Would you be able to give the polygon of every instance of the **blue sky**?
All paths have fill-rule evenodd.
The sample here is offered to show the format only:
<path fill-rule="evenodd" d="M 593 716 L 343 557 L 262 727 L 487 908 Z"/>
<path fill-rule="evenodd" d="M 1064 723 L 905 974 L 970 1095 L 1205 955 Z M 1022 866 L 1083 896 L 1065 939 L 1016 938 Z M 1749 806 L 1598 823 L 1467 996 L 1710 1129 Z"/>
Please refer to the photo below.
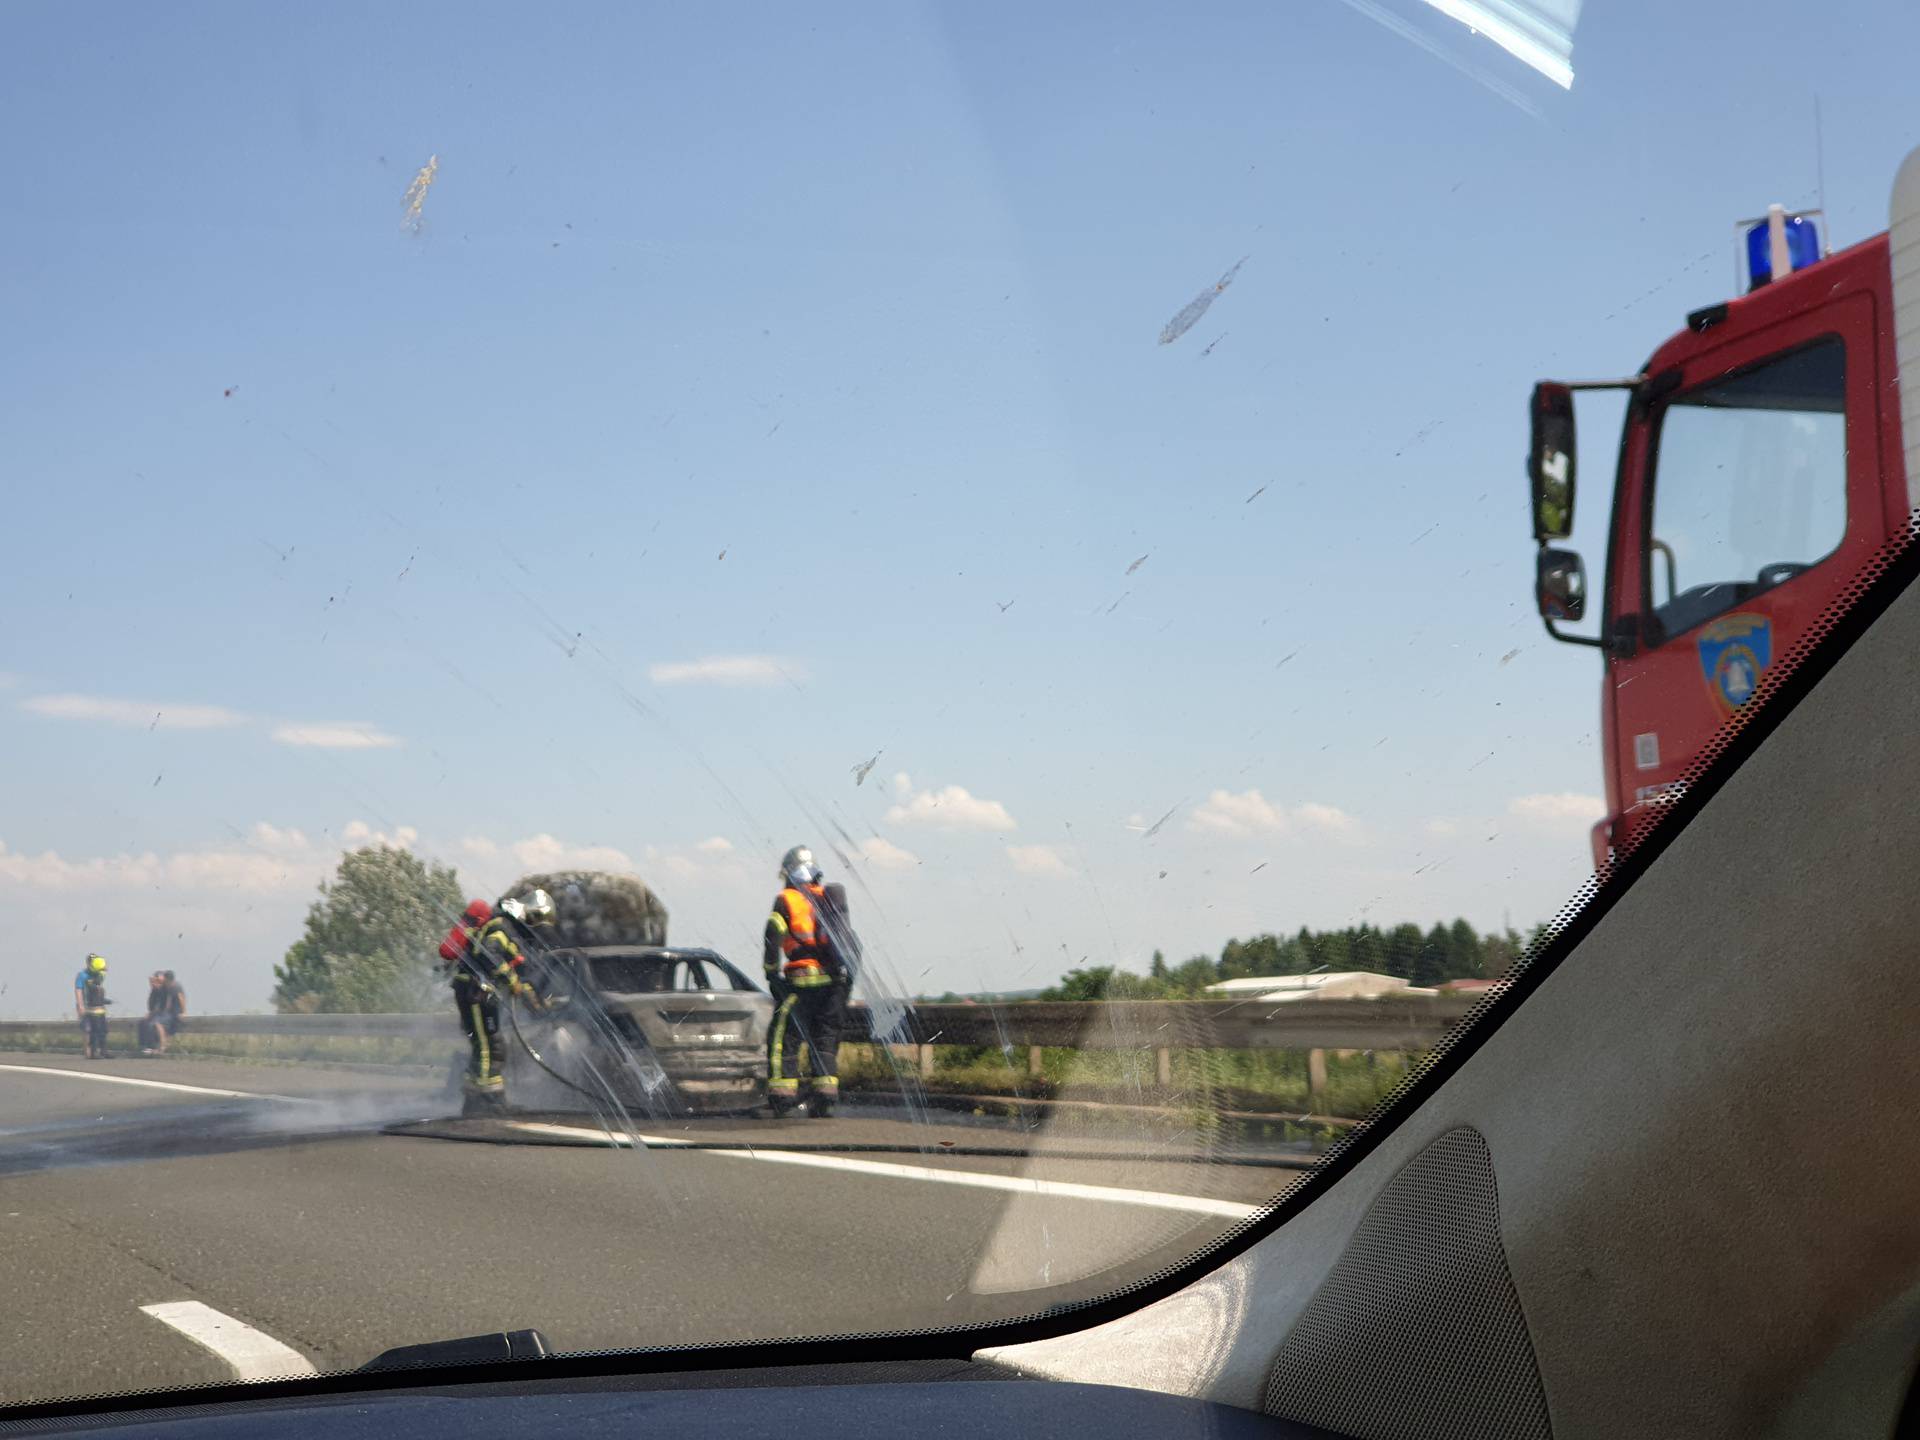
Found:
<path fill-rule="evenodd" d="M 384 834 L 456 863 L 478 893 L 541 861 L 631 862 L 666 895 L 678 934 L 750 958 L 776 855 L 796 839 L 842 849 L 890 982 L 912 989 L 1043 983 L 1067 964 L 1189 954 L 1258 929 L 1453 916 L 1531 924 L 1584 878 L 1599 673 L 1591 654 L 1548 643 L 1533 616 L 1521 462 L 1526 388 L 1542 374 L 1620 374 L 1733 279 L 1733 219 L 1815 199 L 1814 96 L 1823 104 L 1826 200 L 1840 244 L 1881 230 L 1894 167 L 1920 135 L 1920 103 L 1901 64 L 1920 22 L 1891 4 L 1798 28 L 1804 7 L 1585 5 L 1566 92 L 1421 4 L 1317 2 L 1172 13 L 1161 7 L 577 8 L 441 7 L 17 6 L 0 70 L 1 178 L 15 221 L 0 230 L 0 378 L 9 475 L 0 886 L 17 929 L 0 1014 L 44 1014 L 85 949 L 198 976 L 202 1009 L 264 1004 L 269 971 L 340 844 Z M 1589 422 L 1582 546 L 1599 559 L 1608 426 Z M 1232 285 L 1178 342 L 1156 343 L 1169 318 L 1245 256 Z M 431 155 L 438 163 L 416 230 L 403 227 L 403 194 Z"/>

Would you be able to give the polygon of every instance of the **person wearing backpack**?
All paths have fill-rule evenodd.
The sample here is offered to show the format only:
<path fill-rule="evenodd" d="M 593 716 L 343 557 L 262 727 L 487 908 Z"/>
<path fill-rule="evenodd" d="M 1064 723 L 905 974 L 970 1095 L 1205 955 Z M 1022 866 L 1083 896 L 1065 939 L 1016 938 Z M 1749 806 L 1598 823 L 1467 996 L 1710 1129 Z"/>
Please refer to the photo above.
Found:
<path fill-rule="evenodd" d="M 89 954 L 75 978 L 75 994 L 76 1014 L 84 1035 L 86 1059 L 110 1059 L 108 1048 L 107 1006 L 111 1003 L 106 994 L 107 961 L 97 954 Z"/>

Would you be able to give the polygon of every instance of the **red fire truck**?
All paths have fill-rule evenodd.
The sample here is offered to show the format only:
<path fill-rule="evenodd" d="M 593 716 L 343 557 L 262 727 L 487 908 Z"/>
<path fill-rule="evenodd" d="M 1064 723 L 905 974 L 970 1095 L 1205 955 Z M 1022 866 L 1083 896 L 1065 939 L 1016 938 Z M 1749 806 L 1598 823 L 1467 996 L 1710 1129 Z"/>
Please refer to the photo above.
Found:
<path fill-rule="evenodd" d="M 1814 212 L 1793 215 L 1776 206 L 1744 230 L 1748 293 L 1693 312 L 1636 374 L 1617 380 L 1539 383 L 1532 394 L 1529 470 L 1537 554 L 1536 601 L 1548 632 L 1557 640 L 1596 647 L 1603 657 L 1602 738 L 1607 814 L 1592 830 L 1596 867 L 1636 840 L 1706 745 L 1875 553 L 1908 530 L 1912 507 L 1903 439 L 1901 365 L 1920 393 L 1920 151 L 1913 153 L 1895 181 L 1890 230 L 1835 254 L 1822 251 Z M 1575 392 L 1600 389 L 1627 391 L 1626 417 L 1619 445 L 1598 634 L 1569 633 L 1586 612 L 1587 581 L 1581 556 L 1561 544 L 1572 534 L 1576 479 Z M 1904 431 L 1920 442 L 1920 414 L 1908 414 Z"/>

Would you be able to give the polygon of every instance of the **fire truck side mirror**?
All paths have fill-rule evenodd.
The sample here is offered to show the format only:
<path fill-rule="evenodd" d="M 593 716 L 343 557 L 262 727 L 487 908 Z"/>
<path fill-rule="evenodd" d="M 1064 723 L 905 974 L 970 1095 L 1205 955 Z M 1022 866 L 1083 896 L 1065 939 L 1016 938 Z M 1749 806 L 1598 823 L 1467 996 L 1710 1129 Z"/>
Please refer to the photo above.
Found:
<path fill-rule="evenodd" d="M 1538 553 L 1536 577 L 1536 599 L 1540 615 L 1547 621 L 1577 622 L 1583 618 L 1587 588 L 1583 560 L 1576 551 L 1542 546 Z"/>
<path fill-rule="evenodd" d="M 1572 535 L 1576 478 L 1576 440 L 1573 393 L 1567 385 L 1542 381 L 1535 386 L 1530 403 L 1531 435 L 1528 468 L 1532 496 L 1535 539 L 1543 543 Z"/>

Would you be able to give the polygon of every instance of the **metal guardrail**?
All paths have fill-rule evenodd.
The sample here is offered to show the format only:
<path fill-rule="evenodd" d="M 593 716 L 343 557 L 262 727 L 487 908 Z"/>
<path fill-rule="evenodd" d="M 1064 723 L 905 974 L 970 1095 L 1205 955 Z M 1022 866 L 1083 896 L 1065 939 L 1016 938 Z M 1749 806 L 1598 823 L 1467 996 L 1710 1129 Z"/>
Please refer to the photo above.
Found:
<path fill-rule="evenodd" d="M 1361 999 L 1027 1002 L 850 1007 L 842 1038 L 886 1045 L 914 1063 L 923 1079 L 935 1076 L 937 1049 L 947 1046 L 996 1047 L 1009 1059 L 1024 1046 L 1027 1076 L 1037 1079 L 1045 1074 L 1046 1049 L 1152 1052 L 1157 1084 L 1171 1085 L 1175 1050 L 1305 1050 L 1309 1096 L 1317 1105 L 1328 1093 L 1327 1052 L 1347 1050 L 1416 1052 L 1429 1049 L 1479 1002 L 1478 995 L 1400 995 Z M 450 1010 L 436 1013 L 191 1016 L 182 1038 L 247 1037 L 443 1040 L 451 1048 L 460 1044 L 456 1018 Z M 61 1048 L 78 1047 L 78 1022 L 0 1022 L 0 1050 L 14 1041 L 65 1036 Z M 110 1020 L 109 1043 L 122 1048 L 134 1044 L 135 1017 Z"/>
<path fill-rule="evenodd" d="M 1249 1000 L 982 1003 L 850 1008 L 844 1039 L 933 1048 L 944 1045 L 1089 1049 L 1370 1050 L 1417 1051 L 1429 1048 L 1478 1001 L 1471 995 L 1391 995 L 1368 999 L 1307 999 L 1284 1002 Z M 291 1014 L 188 1017 L 187 1033 L 196 1036 L 232 1036 L 453 1038 L 458 1030 L 451 1011 L 420 1014 Z M 0 1021 L 0 1043 L 65 1028 L 79 1030 L 76 1021 Z M 134 1017 L 115 1017 L 111 1022 L 113 1035 L 132 1034 Z"/>
<path fill-rule="evenodd" d="M 323 1036 L 432 1038 L 458 1035 L 457 1018 L 449 1014 L 359 1014 L 188 1016 L 186 1027 L 194 1035 L 247 1036 Z M 79 1033 L 78 1020 L 0 1021 L 0 1044 L 9 1036 L 23 1038 L 65 1029 Z M 109 1016 L 109 1031 L 113 1037 L 133 1035 L 139 1016 Z"/>
<path fill-rule="evenodd" d="M 1005 1004 L 927 1004 L 911 1007 L 894 1030 L 880 1037 L 872 1034 L 873 1011 L 856 1006 L 849 1018 L 848 1038 L 933 1045 L 1042 1046 L 1080 1049 L 1185 1048 L 1249 1050 L 1367 1049 L 1413 1051 L 1431 1048 L 1479 999 L 1463 995 L 1393 995 L 1368 999 L 1307 999 L 1283 1002 L 1246 1000 L 1071 1002 L 1016 1002 Z"/>

